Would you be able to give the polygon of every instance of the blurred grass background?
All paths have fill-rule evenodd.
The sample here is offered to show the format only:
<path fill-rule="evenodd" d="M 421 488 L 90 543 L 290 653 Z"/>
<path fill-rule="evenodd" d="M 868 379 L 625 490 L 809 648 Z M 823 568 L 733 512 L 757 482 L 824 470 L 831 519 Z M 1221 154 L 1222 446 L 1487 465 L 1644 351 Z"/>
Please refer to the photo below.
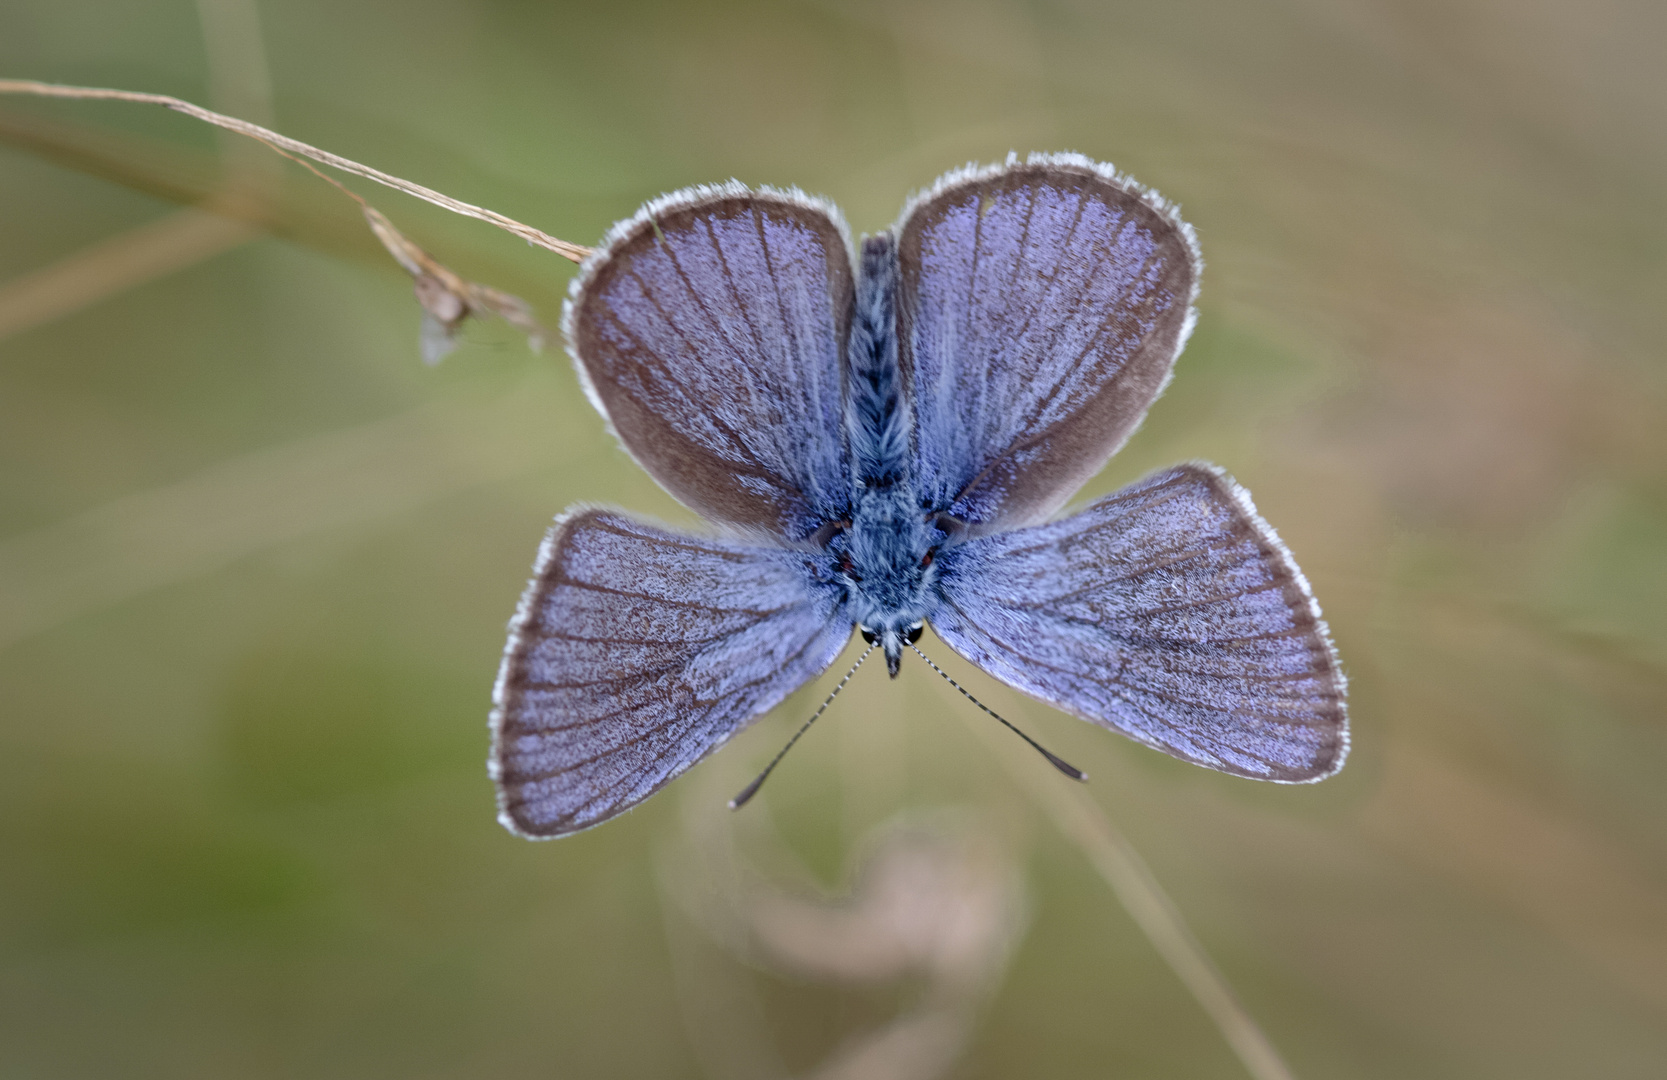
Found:
<path fill-rule="evenodd" d="M 1084 493 L 1098 495 L 1181 458 L 1214 459 L 1246 483 L 1312 578 L 1353 679 L 1354 754 L 1342 775 L 1314 789 L 1258 786 L 1178 764 L 968 676 L 969 686 L 1093 776 L 1092 795 L 1132 838 L 1298 1077 L 1651 1077 L 1667 1070 L 1667 8 L 1644 1 L 1104 3 L 1069 0 L 657 3 L 263 0 L 252 40 L 239 3 L 0 1 L 0 75 L 179 94 L 306 140 L 586 244 L 657 192 L 724 178 L 804 187 L 838 200 L 858 232 L 886 227 L 907 192 L 957 164 L 1036 149 L 1074 149 L 1114 163 L 1181 203 L 1207 258 L 1198 331 L 1146 426 Z M 533 357 L 509 331 L 476 325 L 441 368 L 421 365 L 409 282 L 367 240 L 350 203 L 285 163 L 266 203 L 281 240 L 189 226 L 169 245 L 145 238 L 237 161 L 209 128 L 144 106 L 0 102 L 0 711 L 0 1076 L 729 1076 L 702 1042 L 768 1039 L 774 1067 L 805 1075 L 907 999 L 710 957 L 760 1008 L 748 1027 L 700 1006 L 665 859 L 690 851 L 686 824 L 742 784 L 833 681 L 810 688 L 671 789 L 618 822 L 553 845 L 516 841 L 494 823 L 484 721 L 507 620 L 550 516 L 583 499 L 689 522 L 606 436 L 558 349 Z M 863 835 L 900 812 L 968 804 L 1004 829 L 1028 887 L 1029 925 L 953 1076 L 1237 1077 L 1243 1068 L 1076 850 L 1050 832 L 967 725 L 987 722 L 914 664 L 895 685 L 868 670 L 773 779 L 760 815 L 813 878 L 836 890 Z M 398 224 L 460 272 L 526 296 L 553 325 L 572 266 L 492 229 L 359 185 Z M 73 292 L 121 258 L 140 252 L 133 288 Z M 106 149 L 123 184 L 69 165 L 68 147 Z"/>

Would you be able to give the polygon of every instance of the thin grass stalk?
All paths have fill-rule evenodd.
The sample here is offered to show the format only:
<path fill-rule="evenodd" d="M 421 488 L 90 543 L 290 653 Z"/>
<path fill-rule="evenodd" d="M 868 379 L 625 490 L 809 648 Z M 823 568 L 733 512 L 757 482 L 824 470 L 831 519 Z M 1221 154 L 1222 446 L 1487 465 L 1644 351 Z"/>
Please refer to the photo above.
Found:
<path fill-rule="evenodd" d="M 225 115 L 168 95 L 20 80 L 0 79 L 0 92 L 77 100 L 110 100 L 157 105 L 258 140 L 270 146 L 373 181 L 461 215 L 484 221 L 577 263 L 590 253 L 588 248 L 567 242 L 501 214 L 460 200 L 280 134 L 265 127 Z"/>
<path fill-rule="evenodd" d="M 980 714 L 958 709 L 1007 772 L 1045 814 L 1060 833 L 1088 859 L 1136 924 L 1201 1007 L 1254 1080 L 1294 1080 L 1294 1076 L 1275 1046 L 1244 1006 L 1143 859 L 1083 785 L 1065 782 L 1051 769 L 1043 770 L 1030 754 L 1017 752 L 1011 738 Z"/>

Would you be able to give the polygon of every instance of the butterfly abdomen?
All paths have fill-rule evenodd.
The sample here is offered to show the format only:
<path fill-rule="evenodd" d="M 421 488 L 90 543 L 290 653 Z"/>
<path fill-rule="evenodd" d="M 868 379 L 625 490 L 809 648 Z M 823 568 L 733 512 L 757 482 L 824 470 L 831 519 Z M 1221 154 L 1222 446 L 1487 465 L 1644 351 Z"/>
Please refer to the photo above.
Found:
<path fill-rule="evenodd" d="M 846 425 L 852 460 L 853 480 L 859 494 L 864 488 L 888 488 L 905 481 L 909 474 L 909 414 L 904 407 L 898 357 L 895 309 L 897 270 L 895 244 L 888 233 L 864 240 L 848 350 L 848 389 Z"/>

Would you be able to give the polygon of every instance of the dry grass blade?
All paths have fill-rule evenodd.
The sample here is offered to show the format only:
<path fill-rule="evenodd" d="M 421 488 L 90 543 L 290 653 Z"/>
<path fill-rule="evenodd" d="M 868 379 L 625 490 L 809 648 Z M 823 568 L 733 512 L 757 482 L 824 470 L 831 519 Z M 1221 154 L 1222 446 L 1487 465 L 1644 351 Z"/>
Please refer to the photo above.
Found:
<path fill-rule="evenodd" d="M 464 216 L 485 221 L 574 262 L 581 262 L 590 249 L 564 241 L 499 213 L 458 200 L 428 188 L 319 149 L 260 126 L 213 111 L 172 96 L 103 88 L 80 87 L 26 80 L 0 79 L 0 92 L 79 100 L 111 100 L 158 105 L 261 141 L 273 147 L 376 182 Z"/>
<path fill-rule="evenodd" d="M 253 555 L 334 530 L 373 525 L 452 495 L 524 472 L 528 434 L 545 426 L 536 396 L 513 394 L 479 406 L 431 406 L 355 427 L 328 432 L 227 459 L 169 485 L 130 494 L 53 525 L 0 539 L 0 652 L 88 613 L 176 584 L 206 576 Z"/>
<path fill-rule="evenodd" d="M 1086 791 L 1045 776 L 1030 781 L 1057 826 L 1085 853 L 1137 924 L 1217 1026 L 1248 1072 L 1258 1080 L 1294 1080 L 1288 1066 L 1187 926 L 1184 919 L 1138 853 Z"/>
<path fill-rule="evenodd" d="M 1152 874 L 1142 858 L 1083 786 L 1062 782 L 1056 773 L 1039 769 L 1029 755 L 1017 754 L 997 727 L 970 713 L 971 726 L 999 761 L 1071 843 L 1084 853 L 1150 942 L 1205 1011 L 1254 1080 L 1295 1080 L 1288 1066 L 1187 926 L 1184 918 Z"/>
<path fill-rule="evenodd" d="M 246 224 L 189 208 L 105 240 L 33 272 L 0 284 L 0 341 L 7 338 L 227 251 L 258 235 L 258 230 Z"/>
<path fill-rule="evenodd" d="M 361 196 L 311 164 L 310 159 L 376 181 L 458 213 L 492 223 L 578 263 L 590 250 L 559 240 L 529 226 L 289 138 L 264 127 L 221 114 L 166 95 L 60 85 L 17 80 L 0 80 L 0 91 L 61 98 L 128 101 L 157 104 L 257 140 L 305 168 L 358 203 L 371 230 L 383 246 L 414 279 L 416 296 L 423 310 L 421 346 L 425 362 L 436 364 L 456 346 L 456 336 L 463 323 L 473 315 L 496 315 L 525 333 L 533 350 L 540 350 L 547 334 L 525 301 L 506 292 L 464 279 L 406 237 L 385 216 Z"/>

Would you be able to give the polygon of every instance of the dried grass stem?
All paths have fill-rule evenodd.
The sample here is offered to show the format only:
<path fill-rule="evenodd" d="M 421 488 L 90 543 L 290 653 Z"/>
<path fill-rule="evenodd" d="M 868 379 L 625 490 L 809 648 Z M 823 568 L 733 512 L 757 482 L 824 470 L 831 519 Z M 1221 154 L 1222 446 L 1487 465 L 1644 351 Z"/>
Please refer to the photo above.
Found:
<path fill-rule="evenodd" d="M 0 93 L 6 93 L 81 100 L 109 100 L 158 105 L 257 140 L 270 146 L 373 181 L 464 216 L 487 222 L 574 262 L 581 262 L 590 249 L 561 240 L 499 213 L 458 200 L 441 193 L 280 134 L 262 126 L 231 117 L 168 95 L 103 88 L 80 87 L 27 80 L 0 79 Z"/>

